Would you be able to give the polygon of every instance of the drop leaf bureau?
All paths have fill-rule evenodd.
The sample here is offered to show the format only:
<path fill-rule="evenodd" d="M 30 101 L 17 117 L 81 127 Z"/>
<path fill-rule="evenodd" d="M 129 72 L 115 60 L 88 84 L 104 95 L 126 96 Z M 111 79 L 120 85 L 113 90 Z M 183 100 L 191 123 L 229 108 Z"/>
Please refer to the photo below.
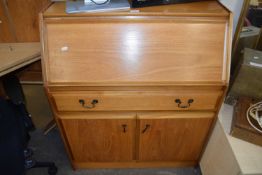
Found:
<path fill-rule="evenodd" d="M 54 3 L 40 15 L 42 44 L 42 62 L 44 78 L 44 85 L 72 165 L 74 169 L 83 168 L 158 167 L 192 166 L 197 164 L 207 141 L 228 85 L 230 61 L 232 18 L 230 13 L 216 1 L 201 2 L 175 5 L 148 7 L 134 10 L 94 13 L 66 14 L 64 2 Z"/>

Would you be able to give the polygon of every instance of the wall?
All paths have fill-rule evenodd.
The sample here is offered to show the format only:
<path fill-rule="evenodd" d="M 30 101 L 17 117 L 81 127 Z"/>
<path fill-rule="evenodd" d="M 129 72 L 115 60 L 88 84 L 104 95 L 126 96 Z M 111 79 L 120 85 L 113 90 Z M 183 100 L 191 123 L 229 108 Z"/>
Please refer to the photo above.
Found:
<path fill-rule="evenodd" d="M 234 16 L 233 32 L 234 33 L 235 33 L 238 22 L 238 20 L 240 16 L 244 0 L 218 0 L 223 4 L 227 7 L 227 8 L 233 12 Z"/>

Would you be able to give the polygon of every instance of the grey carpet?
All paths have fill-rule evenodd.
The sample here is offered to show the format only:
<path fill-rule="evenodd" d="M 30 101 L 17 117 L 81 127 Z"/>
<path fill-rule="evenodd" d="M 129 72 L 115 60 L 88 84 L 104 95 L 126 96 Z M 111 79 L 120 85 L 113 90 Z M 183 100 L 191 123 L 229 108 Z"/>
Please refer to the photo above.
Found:
<path fill-rule="evenodd" d="M 200 171 L 197 170 L 192 167 L 188 168 L 166 168 L 156 169 L 152 168 L 140 169 L 97 169 L 81 170 L 73 171 L 71 168 L 70 163 L 66 154 L 65 149 L 57 129 L 52 130 L 47 136 L 44 136 L 42 131 L 39 129 L 31 133 L 31 138 L 29 146 L 33 149 L 34 153 L 33 157 L 37 160 L 42 161 L 54 161 L 58 168 L 58 175 L 201 175 Z M 27 175 L 48 175 L 47 168 L 38 168 L 32 169 L 27 171 Z"/>

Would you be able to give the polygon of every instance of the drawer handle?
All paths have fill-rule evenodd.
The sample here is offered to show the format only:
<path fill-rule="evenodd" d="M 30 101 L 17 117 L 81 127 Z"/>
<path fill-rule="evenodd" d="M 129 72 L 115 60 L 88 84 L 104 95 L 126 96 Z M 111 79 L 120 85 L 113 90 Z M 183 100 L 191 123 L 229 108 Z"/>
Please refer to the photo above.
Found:
<path fill-rule="evenodd" d="M 127 125 L 125 124 L 122 125 L 123 129 L 123 132 L 126 133 L 127 129 Z"/>
<path fill-rule="evenodd" d="M 145 127 L 142 131 L 142 133 L 145 133 L 150 127 L 149 123 L 148 125 L 147 123 Z"/>
<path fill-rule="evenodd" d="M 176 99 L 175 102 L 177 103 L 179 108 L 189 108 L 190 106 L 194 101 L 193 99 L 189 99 L 187 102 L 187 105 L 182 105 L 182 103 L 180 99 Z"/>
<path fill-rule="evenodd" d="M 95 107 L 98 102 L 98 100 L 94 99 L 93 101 L 92 99 L 91 106 L 85 105 L 85 100 L 81 99 L 80 98 L 79 102 L 82 106 L 83 107 L 89 109 L 95 108 Z"/>

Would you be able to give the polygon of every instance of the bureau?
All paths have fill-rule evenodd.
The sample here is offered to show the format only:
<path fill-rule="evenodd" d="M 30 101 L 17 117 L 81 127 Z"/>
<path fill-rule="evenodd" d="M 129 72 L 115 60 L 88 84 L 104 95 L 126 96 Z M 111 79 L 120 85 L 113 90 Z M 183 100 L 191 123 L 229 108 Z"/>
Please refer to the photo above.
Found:
<path fill-rule="evenodd" d="M 42 61 L 44 80 L 44 85 L 73 168 L 82 168 L 159 167 L 192 166 L 197 164 L 207 141 L 228 85 L 229 75 L 231 43 L 232 15 L 221 5 L 215 1 L 206 1 L 194 3 L 174 5 L 149 7 L 124 11 L 93 13 L 65 14 L 65 3 L 54 3 L 40 15 L 42 51 Z"/>

